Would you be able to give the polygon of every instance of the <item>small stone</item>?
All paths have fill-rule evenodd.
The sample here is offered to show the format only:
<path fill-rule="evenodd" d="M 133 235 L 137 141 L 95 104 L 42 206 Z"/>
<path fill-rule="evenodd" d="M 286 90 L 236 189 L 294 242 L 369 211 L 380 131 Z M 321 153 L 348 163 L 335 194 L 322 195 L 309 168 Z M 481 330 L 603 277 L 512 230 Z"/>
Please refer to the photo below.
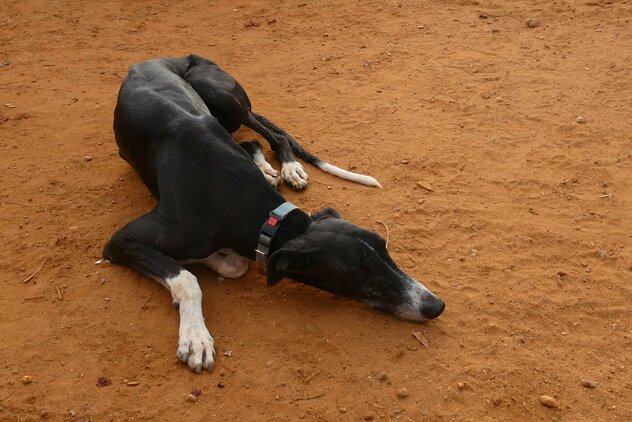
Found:
<path fill-rule="evenodd" d="M 461 390 L 465 388 L 466 384 L 462 382 L 458 382 L 457 385 L 459 390 Z"/>
<path fill-rule="evenodd" d="M 41 410 L 39 414 L 41 418 L 45 418 L 49 415 L 48 414 L 47 410 L 43 409 L 44 410 Z"/>
<path fill-rule="evenodd" d="M 585 124 L 587 122 L 585 117 L 580 115 L 576 117 L 576 123 L 581 124 Z"/>
<path fill-rule="evenodd" d="M 537 18 L 527 18 L 525 21 L 525 25 L 529 28 L 534 28 L 540 26 L 540 20 Z"/>
<path fill-rule="evenodd" d="M 233 353 L 231 350 L 228 350 L 224 352 L 223 355 L 227 357 L 232 357 Z"/>
<path fill-rule="evenodd" d="M 218 381 L 217 387 L 220 388 L 224 388 L 225 386 L 225 384 L 224 383 L 220 381 L 219 383 Z"/>
<path fill-rule="evenodd" d="M 219 375 L 223 377 L 226 375 L 226 371 L 222 368 L 220 371 Z"/>
<path fill-rule="evenodd" d="M 197 388 L 193 388 L 191 392 L 191 396 L 192 395 L 196 397 L 200 397 L 202 394 L 202 393 L 201 389 Z"/>
<path fill-rule="evenodd" d="M 592 389 L 597 388 L 598 384 L 597 382 L 590 380 L 582 380 L 581 383 L 582 386 L 586 388 Z"/>
<path fill-rule="evenodd" d="M 375 379 L 379 381 L 383 381 L 387 379 L 387 374 L 384 372 L 378 372 L 375 377 Z"/>
<path fill-rule="evenodd" d="M 71 410 L 70 409 L 67 413 L 67 414 L 69 417 L 73 417 L 73 418 L 78 414 L 75 411 Z"/>
<path fill-rule="evenodd" d="M 32 378 L 30 376 L 26 375 L 22 378 L 21 382 L 25 385 L 32 383 Z"/>
<path fill-rule="evenodd" d="M 418 200 L 417 198 L 417 203 L 421 205 L 422 204 L 426 201 L 425 200 L 424 198 L 419 198 Z"/>
<path fill-rule="evenodd" d="M 188 402 L 195 403 L 197 402 L 197 398 L 196 396 L 192 394 L 188 394 L 186 398 L 187 403 Z"/>
<path fill-rule="evenodd" d="M 559 409 L 560 405 L 558 401 L 552 397 L 547 395 L 544 395 L 540 396 L 540 401 L 543 406 L 551 408 Z"/>
<path fill-rule="evenodd" d="M 407 398 L 409 394 L 406 388 L 403 388 L 399 390 L 398 389 L 397 396 L 400 400 L 401 399 Z"/>
<path fill-rule="evenodd" d="M 131 387 L 136 386 L 137 386 L 141 383 L 137 381 L 129 381 L 125 383 L 127 384 L 126 385 Z"/>
<path fill-rule="evenodd" d="M 92 161 L 93 157 L 89 155 L 85 155 L 83 158 L 85 159 L 83 160 L 87 162 Z"/>
<path fill-rule="evenodd" d="M 343 407 L 341 407 L 340 409 L 339 407 L 339 412 L 343 414 L 347 412 L 347 409 Z"/>

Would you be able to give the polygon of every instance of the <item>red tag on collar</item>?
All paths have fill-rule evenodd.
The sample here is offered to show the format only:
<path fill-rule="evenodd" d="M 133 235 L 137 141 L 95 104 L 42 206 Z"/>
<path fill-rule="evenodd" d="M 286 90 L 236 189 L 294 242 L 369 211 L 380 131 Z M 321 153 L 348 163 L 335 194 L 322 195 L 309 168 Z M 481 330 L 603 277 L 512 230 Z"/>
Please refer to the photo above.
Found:
<path fill-rule="evenodd" d="M 272 226 L 272 227 L 276 227 L 278 223 L 278 221 L 275 217 L 271 216 L 269 216 L 267 223 L 268 224 Z"/>

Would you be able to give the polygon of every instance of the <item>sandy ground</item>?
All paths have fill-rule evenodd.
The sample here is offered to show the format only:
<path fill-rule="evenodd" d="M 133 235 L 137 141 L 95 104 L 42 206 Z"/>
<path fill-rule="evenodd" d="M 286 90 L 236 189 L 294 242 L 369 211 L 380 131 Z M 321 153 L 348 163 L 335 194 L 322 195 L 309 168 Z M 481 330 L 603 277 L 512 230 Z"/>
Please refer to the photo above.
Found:
<path fill-rule="evenodd" d="M 0 417 L 2 421 L 53 420 L 233 420 L 237 421 L 352 420 L 555 420 L 578 421 L 632 420 L 632 265 L 631 230 L 632 2 L 592 0 L 566 1 L 276 1 L 2 1 L 0 16 Z M 308 211 L 334 205 L 348 220 L 383 233 L 382 221 L 390 228 L 391 254 L 404 269 L 441 295 L 448 307 L 439 320 L 424 324 L 405 323 L 362 305 L 287 281 L 270 288 L 255 265 L 241 280 L 219 281 L 210 269 L 191 267 L 202 283 L 205 316 L 216 339 L 217 367 L 212 373 L 193 374 L 175 358 L 178 317 L 164 288 L 129 269 L 95 262 L 113 231 L 152 207 L 155 201 L 117 153 L 111 128 L 116 93 L 129 64 L 156 56 L 178 56 L 194 52 L 214 59 L 244 84 L 257 110 L 291 133 L 313 152 L 342 166 L 374 175 L 385 187 L 381 190 L 350 184 L 308 167 L 312 183 L 304 193 L 282 187 L 282 194 Z M 541 394 L 556 398 L 560 409 L 545 408 L 540 402 Z M 427 349 L 410 334 L 419 330 L 429 343 Z M 194 388 L 202 392 L 196 404 L 185 400 Z M 527 28 L 526 18 L 539 18 L 540 26 Z M 111 386 L 96 387 L 99 377 L 111 379 Z M 236 138 L 252 139 L 255 135 L 243 129 Z M 581 386 L 582 379 L 597 382 L 596 389 Z M 409 392 L 405 399 L 396 395 L 403 387 Z M 29 282 L 23 281 L 45 263 Z M 430 184 L 432 193 L 417 184 Z"/>

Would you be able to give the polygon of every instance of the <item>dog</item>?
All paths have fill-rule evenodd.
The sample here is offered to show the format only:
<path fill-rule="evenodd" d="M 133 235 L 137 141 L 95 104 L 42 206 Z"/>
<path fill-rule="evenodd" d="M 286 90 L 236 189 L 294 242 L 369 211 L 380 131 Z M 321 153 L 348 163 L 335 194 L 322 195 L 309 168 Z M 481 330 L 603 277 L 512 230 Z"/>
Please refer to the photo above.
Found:
<path fill-rule="evenodd" d="M 202 311 L 202 294 L 196 277 L 182 266 L 188 263 L 200 262 L 227 278 L 237 278 L 246 273 L 250 260 L 266 265 L 267 284 L 272 286 L 287 278 L 336 294 L 357 300 L 406 320 L 421 321 L 438 317 L 444 310 L 444 302 L 399 268 L 388 254 L 385 242 L 380 236 L 346 221 L 333 208 L 326 208 L 311 215 L 285 200 L 275 188 L 278 176 L 265 160 L 259 142 L 236 143 L 229 133 L 245 122 L 261 132 L 279 155 L 293 186 L 298 188 L 307 179 L 289 159 L 288 148 L 312 163 L 324 162 L 305 152 L 291 137 L 264 118 L 251 112 L 249 99 L 239 84 L 210 60 L 192 55 L 186 57 L 153 59 L 132 66 L 120 89 L 114 115 L 114 132 L 120 155 L 134 168 L 158 202 L 155 208 L 116 231 L 104 248 L 103 256 L 111 262 L 129 267 L 155 279 L 169 290 L 180 315 L 177 356 L 194 371 L 211 370 L 215 362 L 214 340 L 206 327 Z"/>

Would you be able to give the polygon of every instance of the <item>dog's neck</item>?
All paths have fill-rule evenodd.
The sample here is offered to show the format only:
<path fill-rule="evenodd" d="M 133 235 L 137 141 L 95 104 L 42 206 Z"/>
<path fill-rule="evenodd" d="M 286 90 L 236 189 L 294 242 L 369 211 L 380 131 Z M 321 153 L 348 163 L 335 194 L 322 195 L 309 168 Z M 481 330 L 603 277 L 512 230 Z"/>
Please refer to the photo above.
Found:
<path fill-rule="evenodd" d="M 285 243 L 301 235 L 307 231 L 312 222 L 312 218 L 305 212 L 299 208 L 296 208 L 286 215 L 284 219 L 280 221 L 278 229 L 271 241 L 269 251 L 267 258 L 269 258 L 273 253 L 282 248 Z"/>

